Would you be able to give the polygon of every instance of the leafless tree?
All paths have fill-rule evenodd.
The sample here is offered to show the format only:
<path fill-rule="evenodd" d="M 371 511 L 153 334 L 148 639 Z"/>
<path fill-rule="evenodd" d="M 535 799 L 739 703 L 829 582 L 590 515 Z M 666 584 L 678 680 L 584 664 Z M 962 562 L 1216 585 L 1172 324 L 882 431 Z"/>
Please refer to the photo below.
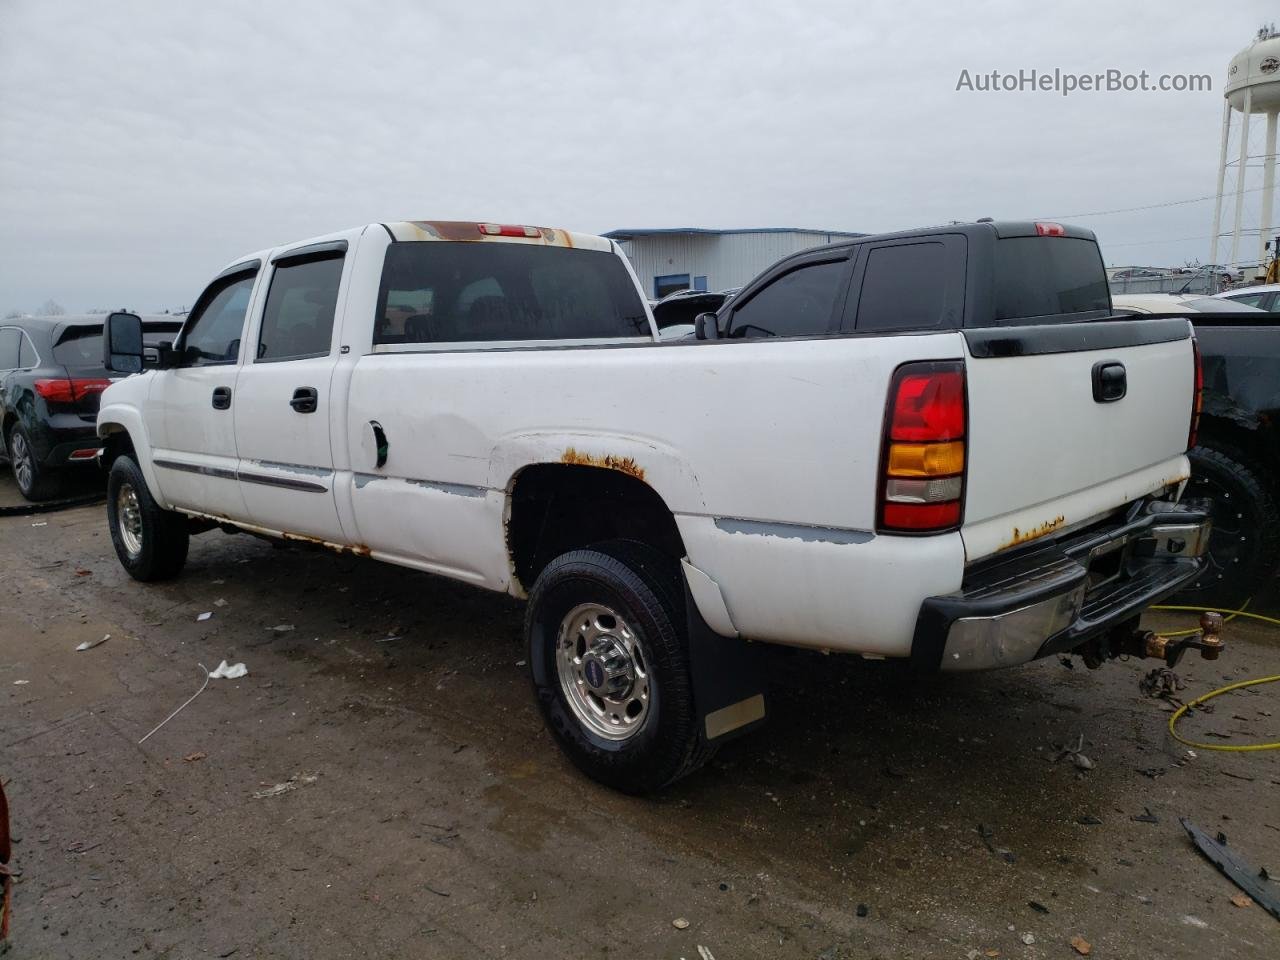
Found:
<path fill-rule="evenodd" d="M 54 300 L 48 298 L 40 307 L 37 311 L 37 315 L 42 316 L 59 316 L 65 314 L 64 308 Z"/>

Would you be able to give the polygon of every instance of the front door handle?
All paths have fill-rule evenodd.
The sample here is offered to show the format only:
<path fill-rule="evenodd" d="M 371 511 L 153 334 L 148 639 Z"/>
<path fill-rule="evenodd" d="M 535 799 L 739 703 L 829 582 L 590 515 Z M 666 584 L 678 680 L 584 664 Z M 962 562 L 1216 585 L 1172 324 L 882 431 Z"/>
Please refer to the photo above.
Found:
<path fill-rule="evenodd" d="M 212 397 L 212 406 L 214 409 L 223 410 L 229 409 L 231 402 L 231 388 L 227 387 L 217 387 L 213 390 Z"/>
<path fill-rule="evenodd" d="M 295 389 L 290 404 L 295 411 L 301 413 L 315 413 L 318 406 L 318 390 L 313 387 L 300 387 Z"/>

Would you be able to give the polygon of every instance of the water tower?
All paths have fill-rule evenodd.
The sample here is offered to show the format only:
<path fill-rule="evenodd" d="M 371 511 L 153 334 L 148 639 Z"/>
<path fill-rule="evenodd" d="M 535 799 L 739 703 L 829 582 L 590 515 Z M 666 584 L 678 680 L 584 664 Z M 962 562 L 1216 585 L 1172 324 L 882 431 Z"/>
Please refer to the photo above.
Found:
<path fill-rule="evenodd" d="M 1229 265 L 1240 266 L 1242 255 L 1242 222 L 1247 186 L 1250 163 L 1261 160 L 1262 172 L 1260 232 L 1256 244 L 1257 262 L 1266 263 L 1264 243 L 1272 238 L 1277 136 L 1277 116 L 1280 111 L 1280 35 L 1273 24 L 1259 30 L 1255 40 L 1231 60 L 1226 85 L 1218 183 L 1210 256 L 1212 263 L 1219 263 L 1219 241 L 1222 236 L 1222 214 L 1227 170 L 1234 169 L 1234 213 L 1232 222 Z M 1266 145 L 1264 154 L 1250 156 L 1249 134 L 1251 117 L 1256 114 L 1266 114 Z M 1229 162 L 1228 151 L 1233 116 L 1240 114 L 1238 156 Z M 1245 262 L 1252 263 L 1254 258 L 1247 245 L 1243 252 Z"/>

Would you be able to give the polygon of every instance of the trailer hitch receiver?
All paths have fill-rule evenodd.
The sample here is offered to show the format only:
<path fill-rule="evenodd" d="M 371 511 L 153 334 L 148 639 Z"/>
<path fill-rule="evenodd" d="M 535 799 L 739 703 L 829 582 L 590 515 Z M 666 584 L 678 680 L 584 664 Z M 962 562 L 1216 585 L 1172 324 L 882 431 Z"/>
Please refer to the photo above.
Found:
<path fill-rule="evenodd" d="M 1141 656 L 1162 659 L 1170 669 L 1174 668 L 1187 650 L 1198 649 L 1203 660 L 1217 660 L 1225 645 L 1221 635 L 1225 620 L 1220 612 L 1205 611 L 1200 618 L 1200 633 L 1179 637 L 1168 637 L 1148 631 L 1137 635 L 1141 642 Z"/>

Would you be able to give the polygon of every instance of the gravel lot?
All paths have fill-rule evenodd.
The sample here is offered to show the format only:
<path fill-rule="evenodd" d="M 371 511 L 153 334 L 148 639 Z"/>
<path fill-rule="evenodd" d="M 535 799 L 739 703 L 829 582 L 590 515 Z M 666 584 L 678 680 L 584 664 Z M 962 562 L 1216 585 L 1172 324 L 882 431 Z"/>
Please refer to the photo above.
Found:
<path fill-rule="evenodd" d="M 1277 957 L 1280 925 L 1258 907 L 1234 907 L 1235 888 L 1192 848 L 1177 820 L 1186 815 L 1280 877 L 1280 753 L 1188 753 L 1167 736 L 1165 706 L 1137 689 L 1151 662 L 1117 663 L 1095 673 L 1052 660 L 998 674 L 910 679 L 881 663 L 778 650 L 768 727 L 725 748 L 709 768 L 654 800 L 626 798 L 597 787 L 568 766 L 545 733 L 530 696 L 521 641 L 522 606 L 510 599 L 386 565 L 215 532 L 195 538 L 185 575 L 159 587 L 132 583 L 115 562 L 100 504 L 0 520 L 0 768 L 13 810 L 17 884 L 12 958 L 111 957 L 617 957 L 698 958 L 700 945 L 718 960 L 757 957 L 865 958 L 1076 957 L 1070 938 L 1085 937 L 1095 957 Z M 1280 672 L 1280 628 L 1230 625 L 1221 662 L 1183 661 L 1187 698 L 1238 679 Z M 1233 742 L 1280 738 L 1280 684 L 1220 699 L 1215 713 L 1186 721 L 1187 733 Z M 218 681 L 143 746 L 137 741 L 200 686 L 201 670 L 224 659 L 249 665 L 247 678 Z M 1052 759 L 1081 736 L 1092 770 Z M 112 635 L 87 653 L 75 646 Z M 14 502 L 6 476 L 0 504 Z"/>

